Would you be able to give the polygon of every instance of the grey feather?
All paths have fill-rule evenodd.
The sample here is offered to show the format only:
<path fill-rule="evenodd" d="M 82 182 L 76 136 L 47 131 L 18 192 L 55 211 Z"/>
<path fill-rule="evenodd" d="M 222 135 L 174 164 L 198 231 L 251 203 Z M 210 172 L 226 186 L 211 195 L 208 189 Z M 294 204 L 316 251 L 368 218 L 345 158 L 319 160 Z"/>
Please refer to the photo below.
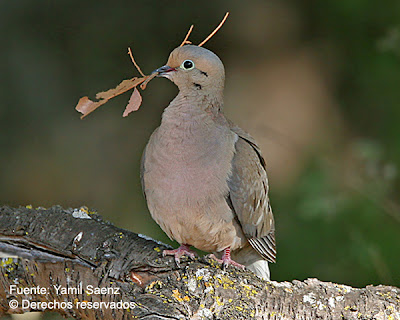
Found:
<path fill-rule="evenodd" d="M 238 134 L 239 138 L 235 145 L 235 155 L 232 162 L 232 172 L 228 182 L 229 190 L 229 198 L 234 211 L 238 218 L 244 233 L 250 244 L 262 257 L 270 262 L 276 262 L 275 228 L 273 215 L 269 200 L 268 193 L 269 189 L 267 175 L 265 168 L 265 162 L 261 155 L 260 150 L 253 138 L 248 134 L 238 127 L 232 125 L 231 130 Z"/>
<path fill-rule="evenodd" d="M 146 148 L 145 148 L 142 155 L 141 159 L 140 168 L 140 177 L 142 189 L 143 194 L 145 199 L 146 199 L 145 187 L 144 182 L 145 166 L 144 167 L 145 162 L 145 158 Z"/>

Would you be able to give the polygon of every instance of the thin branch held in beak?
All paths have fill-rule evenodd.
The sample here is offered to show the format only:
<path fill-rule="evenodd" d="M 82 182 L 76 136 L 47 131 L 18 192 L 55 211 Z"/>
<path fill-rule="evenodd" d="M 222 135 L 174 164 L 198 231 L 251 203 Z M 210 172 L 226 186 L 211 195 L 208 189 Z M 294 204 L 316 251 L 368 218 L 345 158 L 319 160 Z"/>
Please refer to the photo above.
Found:
<path fill-rule="evenodd" d="M 191 25 L 191 26 L 185 37 L 183 41 L 179 47 L 181 47 L 186 44 L 191 44 L 191 41 L 188 41 L 189 36 L 191 33 L 194 27 L 194 25 Z"/>
<path fill-rule="evenodd" d="M 198 45 L 200 47 L 206 43 L 210 38 L 214 36 L 216 32 L 220 29 L 229 15 L 229 12 L 227 12 L 224 17 L 223 19 L 213 32 L 204 40 Z"/>
<path fill-rule="evenodd" d="M 142 90 L 146 89 L 146 87 L 148 83 L 149 82 L 159 74 L 158 72 L 153 72 L 140 86 L 140 87 Z"/>
<path fill-rule="evenodd" d="M 135 66 L 136 68 L 142 76 L 143 77 L 145 77 L 145 75 L 140 68 L 134 59 L 132 52 L 130 47 L 128 47 L 128 53 L 130 57 L 132 62 Z"/>

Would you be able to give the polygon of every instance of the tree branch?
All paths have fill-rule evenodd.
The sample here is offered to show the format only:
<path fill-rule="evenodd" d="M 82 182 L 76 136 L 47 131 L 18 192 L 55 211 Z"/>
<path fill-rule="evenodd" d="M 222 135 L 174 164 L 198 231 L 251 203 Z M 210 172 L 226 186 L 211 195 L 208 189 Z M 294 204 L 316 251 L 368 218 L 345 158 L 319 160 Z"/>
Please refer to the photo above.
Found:
<path fill-rule="evenodd" d="M 203 258 L 193 261 L 186 259 L 178 269 L 171 257 L 163 258 L 161 253 L 167 246 L 140 235 L 116 227 L 102 220 L 100 216 L 84 208 L 65 210 L 58 206 L 48 209 L 0 208 L 0 250 L 3 254 L 0 264 L 0 315 L 45 310 L 57 311 L 65 316 L 82 319 L 212 319 L 400 319 L 400 289 L 387 286 L 369 286 L 359 289 L 314 279 L 281 283 L 262 281 L 250 272 L 238 270 L 231 267 L 224 271 L 214 261 Z"/>

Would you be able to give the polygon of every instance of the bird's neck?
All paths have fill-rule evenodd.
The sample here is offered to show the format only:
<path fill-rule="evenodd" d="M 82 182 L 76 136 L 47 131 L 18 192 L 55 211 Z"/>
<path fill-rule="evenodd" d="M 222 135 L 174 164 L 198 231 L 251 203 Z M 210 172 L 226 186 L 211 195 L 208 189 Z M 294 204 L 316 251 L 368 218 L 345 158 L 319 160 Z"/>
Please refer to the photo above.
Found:
<path fill-rule="evenodd" d="M 181 90 L 178 94 L 171 102 L 165 111 L 179 111 L 191 114 L 192 115 L 207 113 L 211 113 L 215 114 L 222 111 L 223 103 L 223 96 L 222 92 L 217 94 L 213 92 L 211 93 L 204 93 L 199 90 Z"/>
<path fill-rule="evenodd" d="M 230 149 L 226 146 L 232 146 L 234 138 L 227 121 L 220 109 L 222 103 L 217 100 L 209 100 L 206 98 L 197 100 L 188 97 L 180 92 L 164 111 L 161 124 L 157 131 L 158 141 L 158 147 L 163 151 L 159 153 L 165 155 L 163 161 L 165 166 L 171 165 L 175 168 L 177 162 L 180 167 L 186 168 L 196 166 L 203 168 L 208 166 L 208 160 L 205 164 L 203 159 L 218 159 L 222 144 L 227 148 L 227 153 Z"/>
<path fill-rule="evenodd" d="M 226 120 L 222 112 L 223 101 L 222 96 L 218 97 L 214 95 L 212 96 L 195 96 L 189 95 L 185 92 L 180 91 L 178 95 L 171 102 L 168 107 L 164 111 L 161 126 L 162 130 L 170 130 L 174 131 L 176 129 L 182 132 L 186 132 L 185 135 L 189 133 L 195 134 L 196 131 L 208 131 L 211 129 L 226 123 Z"/>

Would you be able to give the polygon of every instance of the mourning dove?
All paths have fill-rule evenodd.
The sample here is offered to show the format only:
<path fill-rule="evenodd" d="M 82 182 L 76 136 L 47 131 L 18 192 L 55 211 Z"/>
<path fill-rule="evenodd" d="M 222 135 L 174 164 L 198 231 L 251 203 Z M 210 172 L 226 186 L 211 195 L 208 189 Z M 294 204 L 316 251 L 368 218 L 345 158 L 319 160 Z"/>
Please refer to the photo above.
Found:
<path fill-rule="evenodd" d="M 247 267 L 262 278 L 269 279 L 269 270 L 267 261 L 275 262 L 276 253 L 273 216 L 268 195 L 269 188 L 264 159 L 261 155 L 259 147 L 251 136 L 228 120 L 222 112 L 225 74 L 223 64 L 216 54 L 202 47 L 194 45 L 184 45 L 173 50 L 170 55 L 167 64 L 156 70 L 158 76 L 167 78 L 177 85 L 180 91 L 163 112 L 161 124 L 152 134 L 143 154 L 141 171 L 142 185 L 151 216 L 171 239 L 175 240 L 181 245 L 177 250 L 164 250 L 164 255 L 174 255 L 177 262 L 182 255 L 194 256 L 194 252 L 190 250 L 191 245 L 203 251 L 219 254 L 222 259 L 216 259 L 225 266 Z"/>

